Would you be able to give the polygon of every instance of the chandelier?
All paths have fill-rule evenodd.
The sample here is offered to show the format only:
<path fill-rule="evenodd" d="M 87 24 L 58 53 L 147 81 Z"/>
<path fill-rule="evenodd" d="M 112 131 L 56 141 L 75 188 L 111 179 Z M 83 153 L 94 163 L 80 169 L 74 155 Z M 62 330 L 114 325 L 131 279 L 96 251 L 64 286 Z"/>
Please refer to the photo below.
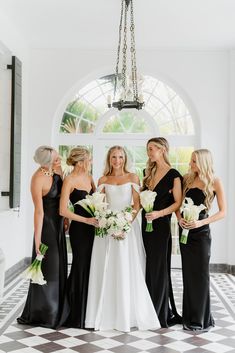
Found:
<path fill-rule="evenodd" d="M 113 99 L 110 94 L 107 98 L 107 102 L 109 108 L 113 107 L 119 109 L 118 110 L 134 108 L 140 110 L 144 104 L 143 97 L 142 93 L 139 93 L 140 85 L 143 81 L 142 77 L 137 76 L 136 56 L 135 39 L 135 30 L 133 6 L 133 0 L 121 0 L 121 12 L 119 28 L 119 36 L 117 54 L 116 66 L 114 84 L 114 92 Z M 121 72 L 119 72 L 120 53 L 122 53 L 122 63 Z M 130 54 L 128 58 L 128 30 L 129 32 L 130 50 Z M 128 76 L 128 64 L 130 67 L 130 73 Z M 118 99 L 116 99 L 117 91 L 119 91 L 119 95 Z M 129 25 L 128 22 L 128 14 L 130 14 Z"/>

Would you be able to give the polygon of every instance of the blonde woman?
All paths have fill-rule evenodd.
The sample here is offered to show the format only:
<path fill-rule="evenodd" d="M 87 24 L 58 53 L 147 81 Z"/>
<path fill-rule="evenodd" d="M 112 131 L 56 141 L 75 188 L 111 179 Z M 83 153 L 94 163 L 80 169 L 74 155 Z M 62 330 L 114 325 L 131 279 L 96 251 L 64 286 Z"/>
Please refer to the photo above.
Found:
<path fill-rule="evenodd" d="M 67 289 L 69 307 L 70 305 L 69 315 L 64 325 L 77 328 L 84 328 L 89 274 L 91 253 L 94 239 L 94 227 L 98 222 L 92 217 L 79 205 L 75 205 L 76 202 L 85 198 L 88 194 L 94 193 L 95 187 L 90 171 L 90 154 L 88 150 L 81 145 L 71 150 L 67 160 L 67 164 L 73 167 L 71 174 L 66 177 L 63 184 L 60 203 L 60 214 L 72 220 L 69 230 L 70 241 L 73 255 L 71 270 L 69 275 Z M 74 206 L 74 212 L 68 209 L 68 204 L 69 200 Z"/>
<path fill-rule="evenodd" d="M 205 204 L 206 209 L 200 212 L 199 220 L 191 222 L 184 221 L 179 212 L 177 213 L 181 233 L 183 228 L 189 229 L 188 239 L 186 244 L 180 244 L 182 260 L 183 282 L 184 287 L 183 292 L 183 325 L 186 330 L 204 331 L 215 325 L 210 309 L 209 278 L 209 266 L 211 243 L 211 237 L 209 224 L 224 218 L 226 211 L 226 205 L 222 182 L 214 176 L 212 156 L 209 150 L 205 149 L 200 149 L 193 152 L 191 157 L 189 173 L 184 176 L 183 196 L 191 198 L 195 205 Z M 217 199 L 218 211 L 209 217 L 208 213 L 215 197 Z"/>
<path fill-rule="evenodd" d="M 42 262 L 42 271 L 47 283 L 46 285 L 30 284 L 29 290 L 25 306 L 22 315 L 18 319 L 18 323 L 25 324 L 42 326 L 52 328 L 56 328 L 62 318 L 62 313 L 65 300 L 65 291 L 67 276 L 67 254 L 65 238 L 63 226 L 63 218 L 59 214 L 59 203 L 62 185 L 62 180 L 59 174 L 61 170 L 60 165 L 60 158 L 57 152 L 51 146 L 39 146 L 35 152 L 34 159 L 40 166 L 33 175 L 31 181 L 31 192 L 34 205 L 34 244 L 32 260 L 35 260 L 36 254 L 40 254 L 40 244 L 43 243 L 47 245 L 48 249 L 45 257 Z"/>
<path fill-rule="evenodd" d="M 151 138 L 147 143 L 147 148 L 148 160 L 143 181 L 143 189 L 155 191 L 157 193 L 154 204 L 153 211 L 149 213 L 142 212 L 142 232 L 146 255 L 146 282 L 157 314 L 162 327 L 167 327 L 181 322 L 181 318 L 177 312 L 174 301 L 170 273 L 171 247 L 172 243 L 170 222 L 171 224 L 171 214 L 177 210 L 181 204 L 182 197 L 181 180 L 181 176 L 179 172 L 171 167 L 168 156 L 169 148 L 167 140 L 162 137 Z M 146 224 L 147 220 L 152 221 L 153 227 L 153 232 L 146 232 Z M 169 300 L 171 305 L 171 310 L 169 304 Z"/>
<path fill-rule="evenodd" d="M 143 330 L 152 329 L 160 327 L 145 281 L 144 274 L 144 250 L 142 245 L 140 228 L 135 214 L 133 218 L 132 227 L 123 240 L 115 240 L 111 235 L 104 238 L 95 237 L 92 255 L 89 284 L 86 320 L 86 327 L 98 330 L 109 330 L 115 329 L 120 331 L 129 332 L 133 326 Z M 119 146 L 112 146 L 107 153 L 106 166 L 103 176 L 98 181 L 100 191 L 104 192 L 110 209 L 114 211 L 119 211 L 124 209 L 133 203 L 133 207 L 138 213 L 139 207 L 139 181 L 138 176 L 128 171 L 127 166 L 127 155 L 123 147 Z"/>

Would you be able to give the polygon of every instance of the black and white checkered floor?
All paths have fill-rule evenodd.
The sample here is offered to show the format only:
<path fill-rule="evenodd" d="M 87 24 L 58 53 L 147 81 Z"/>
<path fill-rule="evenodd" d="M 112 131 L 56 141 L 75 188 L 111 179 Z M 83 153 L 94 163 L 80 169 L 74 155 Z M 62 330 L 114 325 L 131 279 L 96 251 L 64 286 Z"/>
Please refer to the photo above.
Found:
<path fill-rule="evenodd" d="M 161 329 L 154 331 L 142 331 L 134 330 L 128 334 L 113 330 L 111 331 L 100 331 L 94 332 L 77 329 L 62 328 L 58 330 L 18 325 L 16 319 L 22 309 L 27 291 L 28 285 L 26 281 L 17 278 L 5 288 L 4 296 L 0 304 L 0 353 L 4 352 L 19 353 L 30 353 L 49 352 L 72 353 L 76 352 L 85 353 L 144 353 L 148 352 L 155 353 L 166 353 L 187 352 L 198 353 L 213 352 L 218 353 L 231 352 L 235 352 L 235 277 L 231 275 L 218 274 L 211 274 L 211 291 L 212 311 L 217 325 L 209 332 L 198 334 L 188 331 L 183 331 L 182 326 L 178 325 L 167 329 Z M 177 270 L 172 270 L 172 276 L 177 306 L 181 312 L 182 284 L 181 271 Z"/>

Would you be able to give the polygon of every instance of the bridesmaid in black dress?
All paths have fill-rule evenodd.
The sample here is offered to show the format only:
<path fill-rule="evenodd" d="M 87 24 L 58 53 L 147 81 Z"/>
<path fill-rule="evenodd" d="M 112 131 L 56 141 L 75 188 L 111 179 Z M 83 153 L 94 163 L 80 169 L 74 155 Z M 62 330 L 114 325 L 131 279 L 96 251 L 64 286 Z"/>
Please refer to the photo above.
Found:
<path fill-rule="evenodd" d="M 153 212 L 148 213 L 142 212 L 142 230 L 143 238 L 146 254 L 146 282 L 157 314 L 162 327 L 167 327 L 181 322 L 181 318 L 176 309 L 172 289 L 170 271 L 171 245 L 172 243 L 170 222 L 171 224 L 171 214 L 177 210 L 180 206 L 182 198 L 181 175 L 176 170 L 171 167 L 168 157 L 169 145 L 165 138 L 159 137 L 150 139 L 147 143 L 147 153 L 149 158 L 145 172 L 145 176 L 143 182 L 143 189 L 148 189 L 156 192 L 157 194 L 154 204 Z M 153 232 L 145 232 L 146 220 L 153 221 Z M 171 305 L 170 310 L 169 301 Z"/>
<path fill-rule="evenodd" d="M 72 149 L 67 159 L 67 165 L 75 167 L 70 175 L 65 178 L 62 189 L 60 205 L 60 214 L 72 220 L 69 230 L 70 240 L 73 258 L 70 274 L 68 279 L 67 292 L 68 300 L 70 308 L 69 315 L 64 325 L 69 327 L 84 328 L 85 322 L 88 286 L 90 265 L 91 255 L 94 238 L 94 226 L 98 225 L 97 220 L 93 217 L 79 205 L 74 205 L 77 201 L 84 199 L 88 195 L 95 191 L 95 186 L 92 178 L 89 174 L 90 166 L 90 155 L 88 150 L 83 147 L 77 147 Z M 67 206 L 70 199 L 74 207 L 74 213 L 70 211 Z"/>
<path fill-rule="evenodd" d="M 47 283 L 46 285 L 30 284 L 26 303 L 22 315 L 16 320 L 21 324 L 25 324 L 36 325 L 51 328 L 56 328 L 62 318 L 62 310 L 66 316 L 65 308 L 63 309 L 65 301 L 65 288 L 67 277 L 67 254 L 63 223 L 63 219 L 59 214 L 59 202 L 62 185 L 62 180 L 60 175 L 54 173 L 53 168 L 61 170 L 60 165 L 60 158 L 57 152 L 52 148 L 48 146 L 41 146 L 36 150 L 34 160 L 42 166 L 34 173 L 31 182 L 31 191 L 34 204 L 34 240 L 32 262 L 40 252 L 39 248 L 41 243 L 47 244 L 48 248 L 46 255 L 42 262 L 42 272 Z"/>
<path fill-rule="evenodd" d="M 226 204 L 222 185 L 220 180 L 214 176 L 211 152 L 205 149 L 193 151 L 190 163 L 190 170 L 188 174 L 184 176 L 184 180 L 183 195 L 192 199 L 195 205 L 204 204 L 207 208 L 199 213 L 199 220 L 192 222 L 186 222 L 177 211 L 177 215 L 180 226 L 180 235 L 182 232 L 182 228 L 190 229 L 187 242 L 186 244 L 180 243 L 180 247 L 182 259 L 183 283 L 183 325 L 185 330 L 206 331 L 215 324 L 210 310 L 209 265 L 211 246 L 211 237 L 209 224 L 221 219 L 225 216 Z M 211 216 L 207 215 L 210 208 L 215 195 L 216 196 L 218 207 L 218 211 Z"/>

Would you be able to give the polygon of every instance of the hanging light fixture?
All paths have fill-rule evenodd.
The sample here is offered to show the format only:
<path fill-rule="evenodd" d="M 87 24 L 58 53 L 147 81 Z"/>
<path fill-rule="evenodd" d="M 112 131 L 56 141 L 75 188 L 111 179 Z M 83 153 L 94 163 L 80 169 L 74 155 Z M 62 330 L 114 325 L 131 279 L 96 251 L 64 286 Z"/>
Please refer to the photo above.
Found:
<path fill-rule="evenodd" d="M 137 77 L 136 54 L 135 41 L 135 28 L 134 19 L 133 4 L 133 0 L 121 0 L 121 12 L 119 30 L 119 39 L 118 44 L 116 66 L 114 84 L 114 91 L 113 100 L 111 94 L 107 98 L 107 102 L 109 108 L 113 107 L 119 110 L 131 108 L 142 109 L 144 104 L 143 97 L 142 93 L 139 92 L 140 88 L 140 84 L 143 80 L 141 77 Z M 130 55 L 128 59 L 128 30 L 129 30 L 130 42 Z M 119 72 L 119 68 L 120 54 L 122 51 L 122 63 L 121 72 Z M 128 76 L 128 60 L 130 61 L 131 72 Z M 128 13 L 130 13 L 130 22 L 128 26 Z M 116 101 L 117 91 L 119 91 L 120 95 Z"/>

